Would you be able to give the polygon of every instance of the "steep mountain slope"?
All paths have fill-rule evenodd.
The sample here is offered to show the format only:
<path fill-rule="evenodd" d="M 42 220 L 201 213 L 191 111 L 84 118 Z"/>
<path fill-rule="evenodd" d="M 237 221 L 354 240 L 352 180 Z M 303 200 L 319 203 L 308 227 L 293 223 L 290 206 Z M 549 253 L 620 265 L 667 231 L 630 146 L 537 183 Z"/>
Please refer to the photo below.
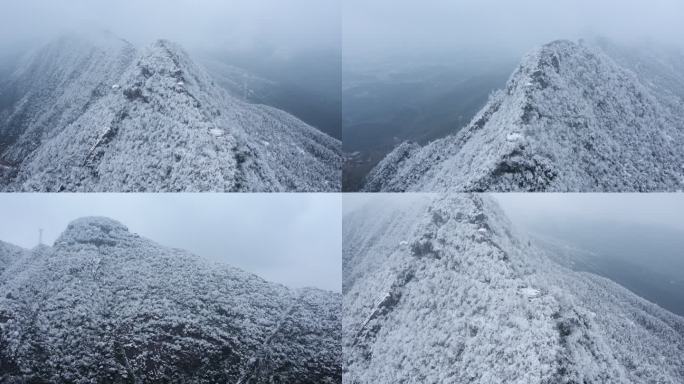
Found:
<path fill-rule="evenodd" d="M 17 164 L 38 148 L 45 137 L 52 137 L 74 121 L 93 103 L 105 95 L 135 58 L 135 49 L 131 44 L 107 34 L 100 34 L 88 39 L 73 35 L 67 35 L 55 40 L 24 61 L 13 75 L 0 85 L 0 160 L 8 164 Z"/>
<path fill-rule="evenodd" d="M 455 133 L 467 124 L 487 102 L 490 94 L 505 85 L 513 69 L 517 67 L 520 58 L 503 58 L 498 51 L 495 58 L 481 52 L 461 52 L 447 57 L 394 57 L 385 62 L 347 62 L 343 67 L 344 86 L 342 90 L 344 131 L 343 149 L 346 155 L 343 173 L 343 191 L 359 191 L 368 173 L 403 140 L 423 144 Z"/>
<path fill-rule="evenodd" d="M 487 197 L 463 194 L 448 196 L 421 195 L 420 200 L 385 195 L 380 199 L 346 215 L 344 221 L 343 349 L 345 362 L 343 377 L 344 383 L 544 383 L 680 383 L 684 378 L 684 319 L 642 299 L 609 280 L 587 273 L 574 272 L 556 263 L 532 241 L 515 232 L 496 204 Z"/>
<path fill-rule="evenodd" d="M 505 89 L 492 95 L 489 102 L 467 127 L 452 136 L 432 142 L 424 147 L 408 143 L 401 144 L 381 162 L 368 176 L 365 189 L 369 191 L 669 191 L 683 189 L 684 179 L 684 95 L 659 81 L 678 73 L 681 81 L 681 70 L 674 66 L 659 74 L 666 65 L 639 66 L 621 56 L 611 57 L 608 52 L 614 51 L 595 44 L 557 41 L 546 45 L 526 56 L 509 80 Z M 659 62 L 643 52 L 645 62 Z"/>
<path fill-rule="evenodd" d="M 10 118 L 0 120 L 0 134 L 3 144 L 0 151 L 5 189 L 23 191 L 334 191 L 340 189 L 341 167 L 341 143 L 283 112 L 266 106 L 248 104 L 231 96 L 197 65 L 176 44 L 161 40 L 130 58 L 132 48 L 126 45 L 126 60 L 104 57 L 97 70 L 63 61 L 61 57 L 68 54 L 81 62 L 103 48 L 95 42 L 88 49 L 72 48 L 68 51 L 51 44 L 37 56 L 45 56 L 46 66 L 56 61 L 53 71 L 59 74 L 69 72 L 64 81 L 56 82 L 50 99 L 36 99 L 35 93 L 42 93 L 41 83 L 52 84 L 54 76 L 49 72 L 36 84 L 34 93 L 21 76 L 7 87 L 23 97 L 2 96 L 6 101 L 2 109 Z M 87 79 L 86 83 L 95 85 L 96 92 L 72 81 L 73 76 Z M 24 100 L 31 101 L 32 108 L 15 118 Z M 121 71 L 108 69 L 112 61 L 126 63 Z M 29 137 L 31 145 L 19 145 L 14 136 Z M 76 84 L 76 88 L 64 96 L 58 90 Z M 53 108 L 54 103 L 65 103 L 65 109 Z"/>
<path fill-rule="evenodd" d="M 7 268 L 8 268 L 14 263 L 21 259 L 28 251 L 14 245 L 0 241 L 0 277 Z"/>
<path fill-rule="evenodd" d="M 314 383 L 339 382 L 341 374 L 340 319 L 340 295 L 313 289 L 291 290 L 236 269 L 206 262 L 182 250 L 165 248 L 129 232 L 123 225 L 106 218 L 85 218 L 73 221 L 52 247 L 41 246 L 12 266 L 0 279 L 0 381 L 9 383 L 38 382 L 96 382 L 129 383 L 147 382 Z"/>

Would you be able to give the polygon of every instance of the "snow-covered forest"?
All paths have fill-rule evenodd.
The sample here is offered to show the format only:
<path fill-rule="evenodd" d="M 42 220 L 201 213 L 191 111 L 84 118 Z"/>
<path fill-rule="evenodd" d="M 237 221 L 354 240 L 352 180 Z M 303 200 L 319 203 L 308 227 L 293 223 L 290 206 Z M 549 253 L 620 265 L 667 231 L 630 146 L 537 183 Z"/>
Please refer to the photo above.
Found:
<path fill-rule="evenodd" d="M 0 242 L 0 381 L 4 383 L 49 382 L 79 382 L 140 383 L 144 382 L 243 383 L 335 383 L 341 380 L 341 294 L 310 288 L 294 290 L 226 265 L 206 261 L 183 250 L 164 247 L 131 232 L 121 224 L 108 218 L 90 217 L 73 221 L 52 246 L 41 245 L 29 250 Z"/>
<path fill-rule="evenodd" d="M 444 138 L 433 141 L 422 147 L 414 143 L 402 143 L 373 169 L 366 179 L 365 191 L 479 192 L 494 191 L 573 191 L 577 192 L 628 191 L 681 191 L 684 181 L 684 75 L 681 71 L 684 55 L 677 50 L 657 46 L 625 47 L 602 38 L 594 41 L 573 42 L 565 40 L 551 42 L 526 55 L 503 89 L 492 94 L 488 103 L 467 126 Z"/>
<path fill-rule="evenodd" d="M 7 191 L 75 192 L 80 191 L 127 191 L 150 192 L 210 191 L 338 191 L 341 187 L 341 142 L 279 109 L 250 103 L 234 96 L 194 61 L 179 45 L 161 39 L 142 50 L 110 33 L 87 35 L 71 34 L 55 39 L 24 60 L 12 74 L 0 83 L 0 189 Z"/>
<path fill-rule="evenodd" d="M 0 5 L 0 384 L 87 383 L 394 384 L 684 384 L 684 199 L 677 200 L 684 188 L 684 0 L 560 0 L 255 0 L 18 0 Z M 633 196 L 652 196 L 661 211 L 650 210 Z"/>
<path fill-rule="evenodd" d="M 380 195 L 346 212 L 343 223 L 343 339 L 344 361 L 343 382 L 348 383 L 545 383 L 681 383 L 684 379 L 684 319 L 636 295 L 612 281 L 591 273 L 574 271 L 557 262 L 557 256 L 512 225 L 494 200 L 484 195 L 459 194 L 445 195 L 410 194 L 406 195 Z"/>

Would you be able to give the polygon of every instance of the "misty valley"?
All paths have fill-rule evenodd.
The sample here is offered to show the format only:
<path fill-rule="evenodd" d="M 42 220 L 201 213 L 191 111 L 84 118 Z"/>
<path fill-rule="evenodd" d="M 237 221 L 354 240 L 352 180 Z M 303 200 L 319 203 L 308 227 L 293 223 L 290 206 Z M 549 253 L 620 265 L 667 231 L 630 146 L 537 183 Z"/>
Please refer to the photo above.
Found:
<path fill-rule="evenodd" d="M 345 191 L 357 191 L 361 189 L 370 170 L 401 142 L 410 141 L 424 145 L 431 141 L 455 133 L 469 122 L 478 111 L 485 105 L 490 94 L 504 85 L 514 67 L 514 60 L 506 57 L 490 57 L 479 54 L 464 53 L 460 55 L 451 55 L 447 58 L 414 57 L 402 58 L 386 62 L 352 63 L 343 66 L 342 110 L 343 132 L 343 149 L 346 155 L 343 174 L 343 187 Z"/>
<path fill-rule="evenodd" d="M 616 222 L 594 220 L 590 222 L 568 219 L 554 223 L 544 220 L 534 223 L 528 223 L 534 236 L 543 247 L 547 247 L 556 257 L 557 261 L 575 270 L 589 272 L 606 277 L 629 289 L 638 295 L 680 316 L 684 316 L 684 276 L 681 272 L 684 268 L 684 233 L 665 227 L 654 225 L 628 225 Z"/>
<path fill-rule="evenodd" d="M 270 53 L 268 49 L 255 49 L 245 52 L 212 52 L 202 51 L 198 53 L 199 60 L 204 65 L 220 84 L 242 99 L 251 103 L 264 104 L 286 111 L 312 126 L 339 140 L 342 139 L 340 116 L 341 112 L 341 104 L 339 91 L 341 84 L 339 52 L 334 50 L 321 50 L 293 57 L 279 57 Z"/>

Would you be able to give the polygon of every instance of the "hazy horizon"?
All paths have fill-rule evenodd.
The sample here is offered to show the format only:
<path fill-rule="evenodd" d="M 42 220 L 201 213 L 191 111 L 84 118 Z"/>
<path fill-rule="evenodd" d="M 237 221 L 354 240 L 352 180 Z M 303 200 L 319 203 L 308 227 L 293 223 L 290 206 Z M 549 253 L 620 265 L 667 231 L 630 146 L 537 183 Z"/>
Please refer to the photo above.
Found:
<path fill-rule="evenodd" d="M 285 4 L 276 0 L 262 0 L 251 2 L 235 0 L 151 0 L 141 1 L 125 0 L 114 2 L 103 0 L 76 0 L 58 3 L 39 0 L 26 0 L 6 4 L 0 17 L 0 46 L 7 46 L 9 42 L 24 42 L 34 40 L 43 40 L 67 30 L 80 29 L 96 29 L 107 30 L 138 45 L 145 45 L 161 38 L 173 40 L 191 47 L 215 47 L 223 45 L 231 49 L 249 49 L 258 45 L 269 45 L 282 54 L 314 49 L 337 49 L 340 41 L 339 0 L 294 0 Z M 31 24 L 30 20 L 41 20 Z"/>
<path fill-rule="evenodd" d="M 370 60 L 397 55 L 421 57 L 450 54 L 458 56 L 464 52 L 484 52 L 494 56 L 520 56 L 536 46 L 558 39 L 576 40 L 580 38 L 605 37 L 623 43 L 654 41 L 664 44 L 684 47 L 684 26 L 681 22 L 681 17 L 684 13 L 684 3 L 674 0 L 656 0 L 648 3 L 635 0 L 620 1 L 614 0 L 595 2 L 588 0 L 563 0 L 551 2 L 540 0 L 524 0 L 513 2 L 504 2 L 497 0 L 432 0 L 425 2 L 416 2 L 383 0 L 371 2 L 352 0 L 343 3 L 343 36 L 345 60 Z"/>

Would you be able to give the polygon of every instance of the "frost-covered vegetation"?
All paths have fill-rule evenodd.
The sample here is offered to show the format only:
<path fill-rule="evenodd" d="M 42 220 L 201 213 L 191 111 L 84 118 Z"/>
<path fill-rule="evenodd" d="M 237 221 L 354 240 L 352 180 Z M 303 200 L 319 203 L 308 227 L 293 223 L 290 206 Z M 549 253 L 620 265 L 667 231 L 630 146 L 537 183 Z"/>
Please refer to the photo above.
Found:
<path fill-rule="evenodd" d="M 14 259 L 0 276 L 0 383 L 47 382 L 176 383 L 332 383 L 341 381 L 341 298 L 339 294 L 312 289 L 292 290 L 234 268 L 207 262 L 182 250 L 166 248 L 131 233 L 120 223 L 104 218 L 86 218 L 73 221 L 52 247 L 40 246 L 27 252 L 0 244 L 0 261 Z"/>
<path fill-rule="evenodd" d="M 140 53 L 131 45 L 112 36 L 103 37 L 97 41 L 70 36 L 49 44 L 35 55 L 0 87 L 0 185 L 4 190 L 19 191 L 336 191 L 341 189 L 341 143 L 286 113 L 266 106 L 249 104 L 232 96 L 220 86 L 177 45 L 161 39 Z"/>
<path fill-rule="evenodd" d="M 546 45 L 527 55 L 509 80 L 506 88 L 493 94 L 487 104 L 469 125 L 454 135 L 434 141 L 423 147 L 412 144 L 402 144 L 386 157 L 368 176 L 365 187 L 369 191 L 678 191 L 684 186 L 684 81 L 682 55 L 658 53 L 646 50 L 618 48 L 605 41 L 597 43 L 557 41 Z"/>
<path fill-rule="evenodd" d="M 5 269 L 25 255 L 27 252 L 23 249 L 19 247 L 0 241 L 0 275 L 4 272 Z"/>
<path fill-rule="evenodd" d="M 680 383 L 684 381 L 684 319 L 645 300 L 609 280 L 589 273 L 575 272 L 560 265 L 531 239 L 516 231 L 492 199 L 477 195 L 462 194 L 449 196 L 427 195 L 410 199 L 389 196 L 345 214 L 343 229 L 343 316 L 344 383 L 512 383 L 529 384 Z"/>

